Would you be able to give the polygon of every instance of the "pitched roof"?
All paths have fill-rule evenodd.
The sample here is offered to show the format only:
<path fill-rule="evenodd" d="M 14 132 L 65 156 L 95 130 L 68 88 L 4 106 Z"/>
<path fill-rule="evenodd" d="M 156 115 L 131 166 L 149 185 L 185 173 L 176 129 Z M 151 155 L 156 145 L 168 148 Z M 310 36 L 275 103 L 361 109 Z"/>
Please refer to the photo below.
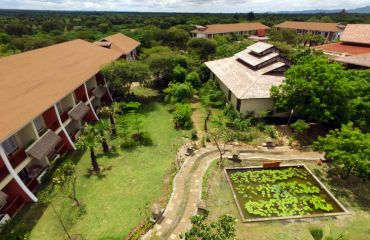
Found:
<path fill-rule="evenodd" d="M 0 141 L 5 139 L 41 114 L 47 109 L 99 72 L 102 66 L 119 58 L 120 54 L 114 51 L 97 46 L 93 44 L 79 39 L 6 57 L 0 58 L 0 107 L 1 111 L 0 122 L 1 129 L 0 134 Z"/>
<path fill-rule="evenodd" d="M 370 53 L 370 47 L 365 46 L 353 45 L 342 43 L 328 43 L 330 44 L 326 44 L 313 47 L 316 49 L 321 50 L 328 54 L 337 55 L 356 55 L 361 54 Z"/>
<path fill-rule="evenodd" d="M 254 71 L 237 61 L 235 57 L 231 57 L 204 63 L 215 74 L 238 99 L 268 98 L 270 98 L 270 90 L 272 86 L 276 86 L 280 85 L 283 81 L 285 77 L 270 75 L 263 75 L 256 71 Z"/>
<path fill-rule="evenodd" d="M 340 37 L 341 41 L 346 42 L 364 44 L 370 44 L 370 24 L 348 24 L 343 32 Z"/>
<path fill-rule="evenodd" d="M 269 60 L 270 60 L 275 57 L 279 56 L 279 53 L 274 53 L 268 54 L 260 58 L 258 58 L 250 54 L 251 52 L 251 50 L 247 49 L 243 51 L 236 54 L 235 55 L 237 58 L 248 64 L 252 66 L 256 66 Z"/>
<path fill-rule="evenodd" d="M 341 32 L 342 30 L 338 27 L 337 23 L 332 23 L 312 22 L 306 22 L 290 21 L 286 21 L 284 22 L 276 25 L 273 27 L 280 28 L 295 29 L 299 29 L 315 31 L 335 32 Z"/>
<path fill-rule="evenodd" d="M 351 56 L 339 57 L 334 60 L 347 64 L 355 65 L 363 67 L 370 68 L 370 53 L 366 53 L 368 54 L 363 54 Z"/>
<path fill-rule="evenodd" d="M 231 57 L 208 62 L 205 63 L 208 68 L 224 83 L 237 98 L 242 99 L 265 98 L 270 98 L 270 90 L 272 86 L 276 86 L 281 84 L 285 78 L 282 76 L 272 75 L 268 75 L 268 73 L 274 70 L 285 66 L 286 64 L 283 62 L 276 61 L 259 69 L 255 70 L 243 64 L 240 60 L 243 59 L 253 63 L 256 62 L 261 63 L 267 61 L 280 54 L 274 52 L 262 57 L 258 57 L 250 54 L 251 50 L 247 49 Z"/>
<path fill-rule="evenodd" d="M 242 23 L 222 24 L 217 24 L 207 25 L 205 30 L 194 30 L 191 32 L 198 33 L 214 34 L 221 33 L 228 33 L 235 32 L 248 31 L 265 29 L 269 29 L 269 27 L 261 23 L 257 22 L 250 23 L 244 22 L 246 23 Z"/>
<path fill-rule="evenodd" d="M 274 47 L 273 45 L 268 43 L 262 42 L 258 42 L 246 48 L 256 53 L 261 53 L 269 49 Z"/>
<path fill-rule="evenodd" d="M 108 36 L 100 40 L 100 42 L 110 42 L 111 44 L 112 45 L 108 47 L 111 49 L 119 52 L 123 55 L 127 55 L 140 45 L 140 42 L 136 41 L 136 40 L 129 37 L 121 33 L 116 33 L 116 34 Z"/>

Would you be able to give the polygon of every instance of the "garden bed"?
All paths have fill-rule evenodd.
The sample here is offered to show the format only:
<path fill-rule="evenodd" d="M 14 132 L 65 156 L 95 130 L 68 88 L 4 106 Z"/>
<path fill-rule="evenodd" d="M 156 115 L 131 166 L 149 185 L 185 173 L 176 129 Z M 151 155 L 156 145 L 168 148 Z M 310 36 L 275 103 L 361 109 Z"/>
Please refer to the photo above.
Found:
<path fill-rule="evenodd" d="M 278 168 L 246 167 L 244 168 L 229 168 L 225 169 L 225 174 L 243 222 L 254 222 L 270 220 L 303 218 L 312 217 L 333 216 L 347 214 L 349 213 L 343 206 L 329 191 L 313 174 L 304 164 L 297 165 L 285 165 Z"/>

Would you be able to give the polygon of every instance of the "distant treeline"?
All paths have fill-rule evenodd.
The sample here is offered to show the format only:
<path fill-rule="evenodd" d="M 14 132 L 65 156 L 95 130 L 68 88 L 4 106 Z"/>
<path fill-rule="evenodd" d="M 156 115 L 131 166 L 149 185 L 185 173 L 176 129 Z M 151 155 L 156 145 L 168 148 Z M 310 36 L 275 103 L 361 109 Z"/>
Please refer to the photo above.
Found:
<path fill-rule="evenodd" d="M 121 32 L 130 36 L 142 42 L 142 46 L 146 47 L 150 47 L 165 39 L 183 37 L 193 29 L 195 25 L 203 25 L 219 23 L 230 23 L 259 21 L 266 25 L 271 26 L 287 20 L 308 21 L 339 22 L 344 24 L 353 23 L 370 23 L 370 14 L 349 14 L 344 11 L 340 13 L 332 14 L 259 14 L 251 12 L 247 13 L 224 14 L 206 13 L 154 13 L 132 12 L 93 12 L 71 11 L 42 11 L 20 10 L 0 10 L 0 56 L 10 55 L 22 51 L 26 51 L 74 39 L 79 38 L 90 41 L 94 41 L 112 33 Z M 177 47 L 173 43 L 169 47 Z M 174 39 L 176 43 L 180 39 Z"/>

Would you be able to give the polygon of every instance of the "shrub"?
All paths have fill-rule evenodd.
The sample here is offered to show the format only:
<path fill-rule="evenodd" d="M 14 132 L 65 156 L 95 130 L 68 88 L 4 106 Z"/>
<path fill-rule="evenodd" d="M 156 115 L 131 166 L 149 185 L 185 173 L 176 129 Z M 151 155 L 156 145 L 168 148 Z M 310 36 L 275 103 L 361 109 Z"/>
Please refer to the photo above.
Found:
<path fill-rule="evenodd" d="M 265 123 L 261 121 L 257 121 L 256 124 L 256 128 L 260 131 L 264 132 L 266 128 L 266 127 Z"/>
<path fill-rule="evenodd" d="M 121 148 L 126 149 L 132 149 L 138 146 L 138 142 L 131 138 L 130 138 L 126 140 L 122 143 L 121 144 Z"/>
<path fill-rule="evenodd" d="M 220 108 L 224 106 L 225 102 L 224 95 L 222 91 L 220 90 L 215 82 L 211 80 L 210 80 L 202 86 L 199 92 L 200 97 L 201 95 L 201 100 L 204 105 L 216 108 Z"/>
<path fill-rule="evenodd" d="M 233 104 L 227 104 L 224 110 L 224 114 L 228 119 L 232 121 L 233 120 L 237 118 L 240 118 L 240 113 L 234 109 L 235 108 L 231 105 Z"/>
<path fill-rule="evenodd" d="M 21 224 L 20 226 L 16 226 L 16 223 L 11 221 L 10 221 L 0 228 L 0 230 L 1 236 L 8 240 L 29 240 L 30 238 L 30 231 L 25 224 Z"/>
<path fill-rule="evenodd" d="M 191 134 L 191 140 L 197 140 L 198 139 L 197 132 L 196 130 L 193 130 Z"/>
<path fill-rule="evenodd" d="M 170 83 L 168 87 L 164 91 L 165 95 L 166 93 L 165 101 L 169 103 L 175 104 L 176 103 L 182 103 L 189 102 L 194 92 L 192 85 L 189 83 Z"/>
<path fill-rule="evenodd" d="M 204 147 L 206 146 L 205 141 L 206 143 L 206 138 L 204 135 L 201 140 L 201 144 L 203 148 Z"/>
<path fill-rule="evenodd" d="M 171 73 L 172 79 L 173 81 L 182 83 L 184 82 L 186 77 L 187 77 L 187 73 L 186 69 L 179 65 L 176 65 L 172 70 L 172 75 Z"/>
<path fill-rule="evenodd" d="M 270 137 L 275 139 L 277 137 L 275 128 L 272 126 L 265 126 L 264 132 L 268 134 Z"/>
<path fill-rule="evenodd" d="M 239 141 L 245 142 L 249 142 L 253 141 L 256 137 L 255 135 L 248 133 L 236 133 L 235 136 L 235 138 Z"/>
<path fill-rule="evenodd" d="M 174 114 L 174 121 L 176 128 L 188 129 L 192 127 L 192 122 L 191 118 L 192 110 L 190 104 L 176 104 Z"/>
<path fill-rule="evenodd" d="M 240 131 L 246 131 L 250 128 L 251 124 L 251 123 L 250 119 L 235 118 L 232 122 L 232 126 L 236 129 Z"/>
<path fill-rule="evenodd" d="M 186 77 L 185 82 L 189 83 L 194 87 L 199 87 L 201 84 L 200 78 L 198 73 L 194 71 L 192 72 L 190 72 Z"/>
<path fill-rule="evenodd" d="M 140 140 L 141 145 L 145 146 L 149 146 L 153 145 L 153 141 L 151 137 L 148 132 L 142 132 Z"/>
<path fill-rule="evenodd" d="M 303 120 L 300 119 L 298 120 L 290 126 L 293 128 L 297 135 L 302 133 L 309 128 L 309 124 L 307 123 Z"/>

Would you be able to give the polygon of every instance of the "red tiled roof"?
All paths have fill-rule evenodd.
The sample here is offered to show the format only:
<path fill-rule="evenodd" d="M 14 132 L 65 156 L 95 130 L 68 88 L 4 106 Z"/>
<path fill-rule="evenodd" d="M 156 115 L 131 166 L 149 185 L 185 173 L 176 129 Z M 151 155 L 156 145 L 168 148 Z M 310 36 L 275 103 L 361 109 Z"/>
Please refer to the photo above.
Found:
<path fill-rule="evenodd" d="M 319 45 L 321 46 L 316 46 L 315 49 L 324 51 L 325 52 L 329 54 L 342 55 L 356 55 L 361 54 L 370 53 L 370 47 L 355 45 L 351 45 L 343 43 L 328 43 L 330 44 Z"/>

